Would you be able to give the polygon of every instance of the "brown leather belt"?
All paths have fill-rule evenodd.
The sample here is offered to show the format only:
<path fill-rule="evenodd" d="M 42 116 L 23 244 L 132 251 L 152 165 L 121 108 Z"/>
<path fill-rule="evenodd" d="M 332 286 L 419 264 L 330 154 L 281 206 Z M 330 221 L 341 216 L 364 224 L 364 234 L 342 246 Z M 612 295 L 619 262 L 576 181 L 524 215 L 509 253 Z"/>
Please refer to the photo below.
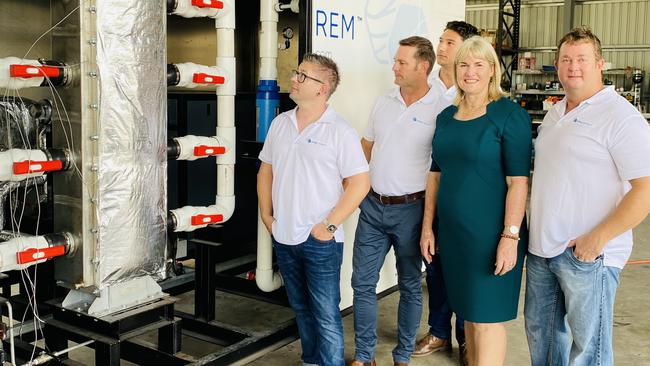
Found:
<path fill-rule="evenodd" d="M 385 205 L 399 204 L 403 204 L 418 201 L 416 200 L 422 199 L 425 195 L 425 191 L 422 191 L 404 195 L 400 196 L 387 196 L 381 195 L 377 193 L 371 189 L 369 193 L 381 203 Z"/>

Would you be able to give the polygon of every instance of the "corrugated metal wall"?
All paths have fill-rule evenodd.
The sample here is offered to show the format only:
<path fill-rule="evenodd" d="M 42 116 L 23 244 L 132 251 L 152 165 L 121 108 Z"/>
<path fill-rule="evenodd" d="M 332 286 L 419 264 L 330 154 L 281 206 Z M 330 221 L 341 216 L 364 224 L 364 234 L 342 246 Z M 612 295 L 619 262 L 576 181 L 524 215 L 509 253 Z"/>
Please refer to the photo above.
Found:
<path fill-rule="evenodd" d="M 650 95 L 649 89 L 650 69 L 650 0 L 587 0 L 576 1 L 573 20 L 574 26 L 585 25 L 591 27 L 601 40 L 605 60 L 612 63 L 614 68 L 636 67 L 647 71 L 643 89 L 646 96 Z M 563 34 L 564 1 L 552 0 L 523 0 L 521 8 L 520 29 L 520 48 L 531 50 L 536 57 L 537 67 L 553 64 L 557 42 Z M 466 20 L 480 28 L 496 29 L 498 25 L 498 0 L 466 0 Z M 618 77 L 614 80 L 617 85 L 625 84 L 625 88 L 629 89 L 631 82 L 626 77 Z"/>

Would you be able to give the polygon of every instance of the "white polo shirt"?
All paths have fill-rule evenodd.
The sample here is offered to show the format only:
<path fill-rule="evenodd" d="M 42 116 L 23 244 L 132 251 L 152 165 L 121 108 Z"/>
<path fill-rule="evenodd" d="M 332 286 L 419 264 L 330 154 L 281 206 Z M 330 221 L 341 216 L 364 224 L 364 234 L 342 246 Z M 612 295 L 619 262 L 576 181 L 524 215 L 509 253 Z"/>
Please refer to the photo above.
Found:
<path fill-rule="evenodd" d="M 535 143 L 535 163 L 531 199 L 531 223 L 529 251 L 537 256 L 549 258 L 559 255 L 566 250 L 569 241 L 589 232 L 612 213 L 623 197 L 630 189 L 629 180 L 650 175 L 650 127 L 640 113 L 611 87 L 607 87 L 565 114 L 566 99 L 556 104 L 545 116 Z M 632 250 L 632 231 L 630 230 L 611 240 L 604 248 L 604 265 L 623 268 Z"/>
<path fill-rule="evenodd" d="M 437 96 L 439 109 L 438 114 L 443 110 L 452 104 L 455 97 L 456 97 L 457 89 L 455 83 L 448 89 L 439 76 L 440 68 L 432 70 L 428 80 L 431 88 L 434 89 Z"/>
<path fill-rule="evenodd" d="M 364 139 L 374 142 L 372 150 L 370 165 L 370 177 L 372 189 L 379 194 L 390 196 L 398 196 L 423 191 L 426 187 L 426 177 L 430 168 L 431 162 L 432 141 L 437 116 L 440 112 L 451 104 L 456 93 L 455 85 L 447 89 L 435 72 L 429 92 L 424 97 L 407 107 L 400 93 L 399 88 L 395 88 L 388 94 L 378 98 L 371 113 Z"/>
<path fill-rule="evenodd" d="M 260 160 L 271 165 L 273 174 L 272 191 L 273 214 L 275 221 L 272 227 L 273 236 L 277 242 L 288 245 L 296 245 L 306 241 L 313 226 L 323 221 L 338 202 L 343 192 L 342 179 L 368 171 L 368 165 L 361 147 L 358 135 L 354 129 L 332 109 L 329 105 L 322 116 L 299 133 L 296 117 L 296 109 L 282 113 L 273 120 L 262 150 L 259 155 Z M 344 233 L 341 225 L 334 235 L 337 242 L 344 242 Z"/>

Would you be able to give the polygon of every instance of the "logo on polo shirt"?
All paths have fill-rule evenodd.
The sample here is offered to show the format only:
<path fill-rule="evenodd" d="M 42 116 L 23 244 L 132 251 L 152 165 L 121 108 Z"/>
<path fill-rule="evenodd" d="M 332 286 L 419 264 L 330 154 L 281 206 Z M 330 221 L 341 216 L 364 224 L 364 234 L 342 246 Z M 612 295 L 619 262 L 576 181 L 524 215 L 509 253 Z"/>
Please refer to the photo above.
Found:
<path fill-rule="evenodd" d="M 324 143 L 311 138 L 310 138 L 306 141 L 311 144 L 315 144 L 323 146 L 326 146 L 326 144 Z"/>
<path fill-rule="evenodd" d="M 573 121 L 574 123 L 586 126 L 592 126 L 592 123 L 587 122 L 579 119 L 577 117 L 573 119 Z"/>
<path fill-rule="evenodd" d="M 426 126 L 430 125 L 430 123 L 426 121 L 420 119 L 414 116 L 411 120 L 412 120 L 412 122 L 421 124 L 428 125 Z"/>

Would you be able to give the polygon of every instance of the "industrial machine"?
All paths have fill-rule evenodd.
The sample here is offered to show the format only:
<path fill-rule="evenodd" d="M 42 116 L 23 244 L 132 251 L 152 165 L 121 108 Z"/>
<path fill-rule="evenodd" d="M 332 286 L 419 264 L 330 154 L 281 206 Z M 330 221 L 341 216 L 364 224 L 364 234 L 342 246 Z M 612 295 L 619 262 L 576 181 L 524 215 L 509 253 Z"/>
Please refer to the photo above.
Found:
<path fill-rule="evenodd" d="M 286 306 L 281 277 L 274 267 L 270 237 L 258 218 L 255 185 L 259 151 L 274 115 L 293 106 L 287 94 L 291 72 L 305 52 L 320 52 L 338 62 L 343 81 L 330 103 L 362 133 L 374 99 L 392 86 L 391 63 L 400 38 L 416 34 L 427 36 L 436 43 L 446 21 L 464 18 L 464 1 L 450 3 L 439 0 L 336 0 L 262 0 L 258 1 L 212 0 L 123 1 L 119 0 L 5 0 L 0 5 L 0 121 L 0 261 L 2 304 L 8 308 L 8 332 L 1 332 L 11 364 L 65 363 L 66 354 L 78 347 L 93 347 L 96 365 L 118 365 L 121 358 L 139 364 L 228 364 L 275 343 L 295 337 L 295 324 L 289 319 L 259 333 L 215 320 L 219 308 L 214 295 L 216 290 Z M 351 249 L 356 217 L 345 223 L 347 245 L 341 279 L 342 310 L 351 307 Z M 181 345 L 184 336 L 221 346 L 210 354 L 190 355 Z M 387 259 L 378 292 L 389 290 L 395 285 L 395 260 Z M 193 312 L 179 311 L 176 299 L 193 290 Z M 154 332 L 156 344 L 137 342 L 138 337 Z M 194 259 L 194 268 L 184 267 L 178 259 Z M 44 347 L 35 344 L 44 338 Z"/>

